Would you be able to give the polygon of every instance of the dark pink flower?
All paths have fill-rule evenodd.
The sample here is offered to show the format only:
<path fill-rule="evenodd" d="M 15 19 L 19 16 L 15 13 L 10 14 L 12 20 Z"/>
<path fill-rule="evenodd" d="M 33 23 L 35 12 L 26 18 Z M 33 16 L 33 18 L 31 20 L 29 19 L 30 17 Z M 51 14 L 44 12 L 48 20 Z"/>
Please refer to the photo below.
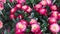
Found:
<path fill-rule="evenodd" d="M 42 8 L 38 10 L 38 13 L 42 15 L 47 15 L 47 10 L 44 8 Z"/>
<path fill-rule="evenodd" d="M 37 24 L 38 23 L 36 19 L 31 19 L 30 24 L 32 25 L 33 24 Z"/>
<path fill-rule="evenodd" d="M 48 20 L 49 24 L 57 23 L 57 19 L 53 17 L 49 17 Z"/>
<path fill-rule="evenodd" d="M 43 7 L 42 6 L 41 4 L 38 4 L 34 6 L 34 9 L 37 10 Z"/>
<path fill-rule="evenodd" d="M 20 19 L 24 18 L 24 17 L 21 13 L 20 15 L 16 16 Z"/>
<path fill-rule="evenodd" d="M 30 6 L 26 5 L 24 5 L 23 7 L 22 5 L 22 10 L 23 10 L 28 13 L 29 13 L 33 10 L 32 9 Z"/>
<path fill-rule="evenodd" d="M 3 23 L 0 19 L 0 30 L 3 26 Z"/>
<path fill-rule="evenodd" d="M 14 14 L 17 10 L 17 7 L 15 7 L 10 10 L 10 14 Z"/>
<path fill-rule="evenodd" d="M 31 28 L 32 26 L 31 31 L 35 33 L 37 32 L 40 32 L 40 26 L 37 24 L 32 24 L 31 26 Z"/>
<path fill-rule="evenodd" d="M 52 4 L 52 0 L 45 0 L 49 6 L 50 5 Z"/>
<path fill-rule="evenodd" d="M 60 19 L 60 13 L 58 13 L 58 19 Z"/>
<path fill-rule="evenodd" d="M 9 0 L 10 2 L 14 2 L 14 0 Z"/>
<path fill-rule="evenodd" d="M 41 5 L 46 6 L 47 5 L 47 1 L 43 0 L 40 2 Z"/>
<path fill-rule="evenodd" d="M 21 9 L 22 7 L 22 5 L 21 4 L 17 4 L 16 7 Z"/>
<path fill-rule="evenodd" d="M 25 25 L 20 22 L 19 21 L 16 25 L 16 32 L 24 32 L 26 29 L 26 25 Z"/>
<path fill-rule="evenodd" d="M 25 3 L 27 1 L 25 0 L 16 0 L 18 4 L 19 3 Z"/>
<path fill-rule="evenodd" d="M 51 4 L 50 9 L 54 11 L 55 10 L 57 10 L 57 6 L 56 5 L 52 5 Z"/>
<path fill-rule="evenodd" d="M 9 18 L 10 16 L 10 19 L 13 19 L 17 17 L 13 14 L 10 14 Z"/>
<path fill-rule="evenodd" d="M 6 3 L 6 0 L 0 0 L 1 2 Z"/>
<path fill-rule="evenodd" d="M 0 2 L 0 10 L 3 10 L 4 8 L 4 6 L 2 2 Z"/>
<path fill-rule="evenodd" d="M 57 19 L 58 15 L 58 11 L 52 11 L 51 13 L 51 17 L 53 17 Z"/>
<path fill-rule="evenodd" d="M 20 20 L 21 23 L 27 26 L 28 24 L 27 25 L 28 22 L 27 21 L 22 19 L 23 20 Z"/>

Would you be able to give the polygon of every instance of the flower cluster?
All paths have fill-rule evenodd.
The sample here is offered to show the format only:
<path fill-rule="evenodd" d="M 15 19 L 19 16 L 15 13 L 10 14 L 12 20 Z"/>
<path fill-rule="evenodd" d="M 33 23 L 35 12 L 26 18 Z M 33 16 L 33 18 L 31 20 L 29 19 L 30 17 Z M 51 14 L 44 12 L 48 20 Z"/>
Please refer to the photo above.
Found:
<path fill-rule="evenodd" d="M 59 32 L 60 28 L 59 30 L 59 26 L 58 23 L 57 23 L 60 18 L 60 13 L 58 11 L 57 6 L 52 3 L 52 0 L 42 0 L 42 1 L 35 5 L 34 8 L 38 14 L 39 12 L 40 15 L 47 16 L 48 16 L 47 12 L 49 11 L 44 7 L 48 6 L 49 6 L 49 7 L 51 11 L 50 13 L 50 17 L 48 19 L 49 26 L 49 30 L 53 33 L 55 33 Z M 18 34 L 24 34 L 26 30 L 27 26 L 30 25 L 31 27 L 31 32 L 33 32 L 35 34 L 42 34 L 41 31 L 40 26 L 37 21 L 36 19 L 31 19 L 31 22 L 30 20 L 29 25 L 28 22 L 24 20 L 21 20 L 16 24 L 15 33 Z M 15 7 L 10 10 L 10 17 L 11 19 L 15 19 L 16 17 L 14 14 L 18 9 L 22 10 L 27 13 L 31 13 L 32 9 L 30 6 L 23 4 L 27 1 L 25 0 L 16 0 L 17 4 L 16 3 Z M 21 19 L 25 17 L 21 14 L 20 14 L 17 16 L 19 19 Z M 13 0 L 9 1 L 12 2 L 13 2 Z M 59 18 L 59 19 L 58 20 L 58 18 Z"/>
<path fill-rule="evenodd" d="M 16 25 L 15 32 L 15 34 L 24 34 L 25 31 L 27 27 L 27 22 L 24 20 L 19 21 Z"/>
<path fill-rule="evenodd" d="M 10 18 L 13 19 L 14 17 L 16 17 L 16 16 L 15 16 L 14 15 L 15 12 L 19 9 L 23 10 L 28 13 L 30 13 L 32 10 L 28 5 L 16 4 L 16 6 L 10 10 Z M 18 18 L 22 19 L 20 18 L 24 16 L 20 14 L 21 15 L 17 16 L 17 17 L 20 17 Z M 13 15 L 13 16 L 12 16 L 12 15 Z"/>

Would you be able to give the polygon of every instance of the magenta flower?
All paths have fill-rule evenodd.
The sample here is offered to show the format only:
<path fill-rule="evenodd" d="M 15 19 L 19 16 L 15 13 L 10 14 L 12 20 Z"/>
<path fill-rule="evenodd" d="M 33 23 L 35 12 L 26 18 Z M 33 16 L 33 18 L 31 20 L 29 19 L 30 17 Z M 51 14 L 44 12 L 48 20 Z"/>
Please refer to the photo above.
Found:
<path fill-rule="evenodd" d="M 25 3 L 27 1 L 25 0 L 16 0 L 18 4 L 19 3 Z"/>
<path fill-rule="evenodd" d="M 0 0 L 0 2 L 6 3 L 6 0 Z"/>
<path fill-rule="evenodd" d="M 52 11 L 51 13 L 51 17 L 53 17 L 57 19 L 58 17 L 58 11 Z"/>
<path fill-rule="evenodd" d="M 3 2 L 4 3 L 6 3 L 6 0 L 0 0 L 0 10 L 3 10 L 4 8 Z"/>
<path fill-rule="evenodd" d="M 28 25 L 26 20 L 22 20 L 24 19 L 20 20 L 21 23 L 27 26 Z"/>
<path fill-rule="evenodd" d="M 4 6 L 2 2 L 0 2 L 0 10 L 3 10 L 4 8 Z"/>
<path fill-rule="evenodd" d="M 31 26 L 31 28 L 32 26 L 31 31 L 35 33 L 37 32 L 40 32 L 40 26 L 37 24 L 32 24 Z"/>
<path fill-rule="evenodd" d="M 53 17 L 49 17 L 48 20 L 49 24 L 57 23 L 57 19 Z"/>
<path fill-rule="evenodd" d="M 0 19 L 0 30 L 3 26 L 3 23 Z"/>
<path fill-rule="evenodd" d="M 37 22 L 37 20 L 35 19 L 31 19 L 30 24 L 33 25 L 31 24 L 36 24 Z"/>
<path fill-rule="evenodd" d="M 10 2 L 14 2 L 14 0 L 9 0 Z"/>
<path fill-rule="evenodd" d="M 26 30 L 26 25 L 24 25 L 20 22 L 19 21 L 16 25 L 16 30 L 15 30 L 17 33 L 20 32 L 18 33 L 23 32 Z"/>

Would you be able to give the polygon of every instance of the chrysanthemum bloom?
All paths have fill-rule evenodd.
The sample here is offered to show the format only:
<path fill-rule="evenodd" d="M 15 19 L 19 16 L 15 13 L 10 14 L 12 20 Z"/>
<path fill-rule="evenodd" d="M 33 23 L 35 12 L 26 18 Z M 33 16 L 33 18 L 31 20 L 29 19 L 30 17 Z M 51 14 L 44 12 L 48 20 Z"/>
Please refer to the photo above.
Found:
<path fill-rule="evenodd" d="M 51 4 L 50 9 L 54 11 L 55 10 L 57 10 L 57 6 L 56 5 L 52 5 Z"/>
<path fill-rule="evenodd" d="M 30 13 L 32 10 L 30 6 L 26 5 L 24 5 L 23 7 L 22 5 L 22 10 L 23 10 L 28 13 Z"/>
<path fill-rule="evenodd" d="M 22 10 L 26 11 L 28 6 L 27 5 L 23 5 L 25 6 L 22 6 Z"/>
<path fill-rule="evenodd" d="M 48 20 L 49 24 L 57 23 L 57 19 L 53 17 L 49 17 Z"/>
<path fill-rule="evenodd" d="M 24 25 L 20 22 L 19 21 L 16 25 L 16 31 L 15 29 L 16 33 L 20 33 L 25 31 L 26 29 L 26 25 Z"/>
<path fill-rule="evenodd" d="M 0 19 L 0 30 L 3 26 L 3 23 Z"/>
<path fill-rule="evenodd" d="M 22 8 L 22 5 L 21 4 L 17 4 L 16 7 L 20 9 Z"/>
<path fill-rule="evenodd" d="M 13 19 L 17 17 L 13 14 L 10 14 L 9 18 L 10 16 L 10 19 Z"/>
<path fill-rule="evenodd" d="M 0 10 L 3 10 L 4 8 L 4 6 L 2 2 L 0 2 Z"/>
<path fill-rule="evenodd" d="M 43 8 L 42 8 L 38 10 L 38 13 L 42 15 L 47 15 L 47 9 Z"/>
<path fill-rule="evenodd" d="M 32 8 L 28 6 L 28 7 L 26 11 L 26 12 L 30 13 L 32 10 Z"/>
<path fill-rule="evenodd" d="M 27 26 L 27 21 L 22 19 L 23 20 L 20 20 L 21 23 Z"/>
<path fill-rule="evenodd" d="M 27 1 L 25 0 L 16 0 L 18 4 L 19 3 L 25 3 Z"/>
<path fill-rule="evenodd" d="M 10 10 L 10 14 L 14 14 L 17 10 L 17 7 L 15 7 Z"/>
<path fill-rule="evenodd" d="M 59 32 L 59 25 L 55 23 L 55 24 L 50 25 L 50 27 L 49 27 L 51 31 L 51 32 L 55 33 Z"/>
<path fill-rule="evenodd" d="M 30 24 L 36 24 L 37 22 L 37 20 L 35 19 L 31 19 Z"/>
<path fill-rule="evenodd" d="M 32 26 L 31 31 L 35 33 L 37 32 L 40 32 L 40 26 L 37 24 L 32 24 L 31 26 L 31 28 Z"/>
<path fill-rule="evenodd" d="M 34 6 L 34 8 L 36 11 L 41 8 L 42 8 L 42 5 L 40 4 L 36 4 L 38 5 Z"/>
<path fill-rule="evenodd" d="M 57 19 L 58 15 L 58 11 L 52 11 L 51 13 L 51 17 L 53 17 Z"/>

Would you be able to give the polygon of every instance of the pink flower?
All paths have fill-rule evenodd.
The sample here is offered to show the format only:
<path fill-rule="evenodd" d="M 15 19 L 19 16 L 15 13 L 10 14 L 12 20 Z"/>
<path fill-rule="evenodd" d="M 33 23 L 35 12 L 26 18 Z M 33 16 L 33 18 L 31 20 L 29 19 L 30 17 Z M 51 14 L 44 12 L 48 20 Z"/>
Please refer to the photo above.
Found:
<path fill-rule="evenodd" d="M 57 6 L 55 5 L 51 5 L 50 8 L 52 10 L 57 10 Z"/>
<path fill-rule="evenodd" d="M 45 0 L 49 6 L 50 5 L 52 4 L 52 0 Z"/>
<path fill-rule="evenodd" d="M 26 29 L 26 25 L 25 25 L 20 22 L 19 21 L 16 25 L 16 32 L 24 32 Z"/>
<path fill-rule="evenodd" d="M 29 6 L 26 5 L 22 6 L 22 10 L 26 11 L 28 7 Z"/>
<path fill-rule="evenodd" d="M 28 24 L 26 23 L 29 23 L 25 20 L 20 20 L 21 23 L 27 26 Z"/>
<path fill-rule="evenodd" d="M 42 5 L 41 4 L 37 4 L 34 8 L 36 10 L 40 9 L 41 7 L 42 9 Z"/>
<path fill-rule="evenodd" d="M 15 32 L 15 34 L 25 34 L 22 32 Z"/>
<path fill-rule="evenodd" d="M 23 10 L 28 13 L 29 13 L 33 10 L 32 9 L 30 6 L 26 5 L 24 5 L 23 7 L 22 5 L 22 10 Z"/>
<path fill-rule="evenodd" d="M 58 13 L 58 19 L 60 19 L 60 13 Z"/>
<path fill-rule="evenodd" d="M 37 34 L 42 34 L 41 30 L 40 32 L 34 33 Z"/>
<path fill-rule="evenodd" d="M 1 2 L 6 3 L 6 0 L 0 0 Z"/>
<path fill-rule="evenodd" d="M 46 6 L 47 5 L 47 1 L 43 0 L 40 2 L 41 5 Z"/>
<path fill-rule="evenodd" d="M 30 13 L 32 10 L 32 8 L 28 6 L 28 7 L 26 11 L 26 12 Z"/>
<path fill-rule="evenodd" d="M 16 0 L 18 4 L 19 3 L 25 3 L 27 1 L 25 0 Z"/>
<path fill-rule="evenodd" d="M 44 8 L 42 8 L 38 10 L 38 13 L 42 15 L 47 15 L 47 10 Z"/>
<path fill-rule="evenodd" d="M 4 8 L 4 6 L 2 2 L 0 2 L 0 10 L 3 10 Z"/>
<path fill-rule="evenodd" d="M 20 19 L 24 18 L 24 17 L 21 13 L 20 15 L 16 16 Z"/>
<path fill-rule="evenodd" d="M 31 24 L 36 24 L 37 22 L 37 20 L 35 19 L 31 19 L 30 24 L 33 25 Z"/>
<path fill-rule="evenodd" d="M 22 8 L 22 5 L 21 4 L 17 4 L 16 7 L 20 9 Z"/>
<path fill-rule="evenodd" d="M 10 10 L 10 14 L 14 14 L 17 10 L 17 7 L 15 7 Z"/>
<path fill-rule="evenodd" d="M 0 19 L 0 30 L 3 26 L 3 23 Z"/>
<path fill-rule="evenodd" d="M 17 17 L 13 14 L 10 14 L 9 18 L 10 16 L 10 19 L 13 19 Z"/>
<path fill-rule="evenodd" d="M 51 32 L 55 33 L 59 32 L 59 25 L 55 23 L 55 24 L 50 25 L 50 28 Z"/>
<path fill-rule="evenodd" d="M 14 0 L 9 0 L 10 2 L 14 2 Z"/>
<path fill-rule="evenodd" d="M 35 33 L 37 32 L 40 32 L 40 26 L 37 24 L 32 24 L 31 26 L 31 28 L 32 26 L 31 31 Z"/>
<path fill-rule="evenodd" d="M 52 11 L 51 13 L 51 17 L 53 17 L 57 19 L 58 15 L 58 11 Z"/>
<path fill-rule="evenodd" d="M 57 19 L 53 17 L 49 17 L 48 20 L 49 24 L 57 23 Z"/>

